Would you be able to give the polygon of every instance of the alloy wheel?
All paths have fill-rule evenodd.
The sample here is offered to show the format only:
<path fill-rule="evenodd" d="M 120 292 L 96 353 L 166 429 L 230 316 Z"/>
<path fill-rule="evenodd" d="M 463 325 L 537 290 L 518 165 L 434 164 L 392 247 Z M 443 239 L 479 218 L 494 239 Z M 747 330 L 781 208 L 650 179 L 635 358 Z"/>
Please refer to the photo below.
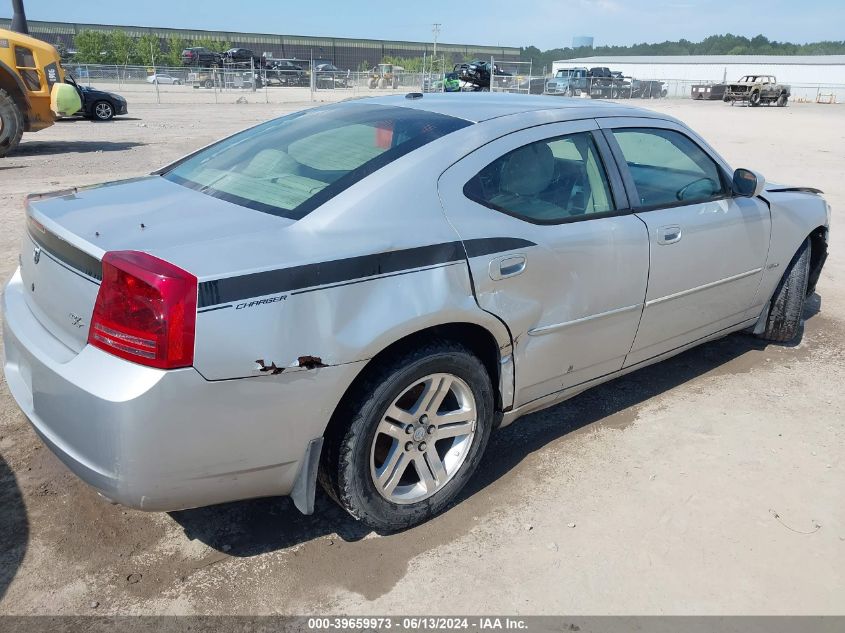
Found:
<path fill-rule="evenodd" d="M 102 102 L 95 105 L 95 114 L 99 119 L 104 120 L 111 118 L 112 114 L 112 108 L 108 103 Z"/>
<path fill-rule="evenodd" d="M 429 498 L 443 488 L 461 468 L 469 452 L 476 432 L 477 408 L 474 395 L 466 382 L 453 374 L 437 373 L 422 378 L 403 391 L 388 408 L 377 428 L 370 452 L 370 467 L 373 483 L 380 494 L 389 501 L 398 504 L 416 503 Z"/>

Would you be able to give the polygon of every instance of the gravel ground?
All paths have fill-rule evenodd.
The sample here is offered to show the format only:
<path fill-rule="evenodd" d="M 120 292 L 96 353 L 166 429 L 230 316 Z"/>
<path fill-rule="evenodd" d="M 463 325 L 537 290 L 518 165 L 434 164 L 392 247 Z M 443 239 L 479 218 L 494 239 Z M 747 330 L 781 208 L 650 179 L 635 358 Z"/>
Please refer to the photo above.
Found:
<path fill-rule="evenodd" d="M 320 494 L 315 516 L 301 516 L 287 499 L 266 499 L 169 514 L 148 514 L 109 505 L 73 476 L 42 446 L 2 383 L 0 390 L 0 614 L 380 613 L 661 614 L 845 614 L 845 414 L 843 351 L 845 347 L 845 239 L 837 229 L 845 202 L 845 107 L 796 104 L 786 108 L 732 108 L 720 103 L 655 101 L 644 105 L 680 117 L 702 133 L 733 165 L 756 168 L 773 181 L 814 186 L 825 190 L 834 212 L 831 254 L 815 295 L 807 306 L 804 339 L 795 346 L 764 346 L 747 335 L 733 335 L 592 390 L 495 434 L 479 473 L 458 505 L 427 524 L 392 537 L 377 536 L 349 519 Z M 105 125 L 71 119 L 25 139 L 17 155 L 0 161 L 0 278 L 8 278 L 16 265 L 25 193 L 141 175 L 225 134 L 309 104 L 134 104 L 130 116 Z"/>

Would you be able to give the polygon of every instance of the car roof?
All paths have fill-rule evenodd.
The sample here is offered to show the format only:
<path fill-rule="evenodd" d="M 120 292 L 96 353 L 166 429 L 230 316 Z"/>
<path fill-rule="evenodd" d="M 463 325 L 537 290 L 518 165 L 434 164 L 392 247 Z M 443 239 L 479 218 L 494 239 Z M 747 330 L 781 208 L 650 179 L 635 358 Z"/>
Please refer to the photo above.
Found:
<path fill-rule="evenodd" d="M 617 116 L 627 116 L 657 118 L 670 118 L 642 108 L 600 100 L 569 98 L 541 95 L 527 95 L 507 93 L 474 92 L 462 93 L 427 93 L 420 97 L 410 99 L 403 95 L 367 98 L 360 101 L 372 103 L 423 110 L 476 122 L 523 113 L 547 110 L 561 110 L 561 120 L 574 120 L 586 118 Z"/>

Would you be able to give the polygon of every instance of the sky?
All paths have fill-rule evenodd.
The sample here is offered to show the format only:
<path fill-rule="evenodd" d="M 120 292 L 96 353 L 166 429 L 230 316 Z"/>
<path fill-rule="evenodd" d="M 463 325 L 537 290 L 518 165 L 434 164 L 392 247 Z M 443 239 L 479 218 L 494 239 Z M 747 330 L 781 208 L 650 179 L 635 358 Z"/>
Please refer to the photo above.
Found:
<path fill-rule="evenodd" d="M 119 0 L 112 2 L 85 0 L 24 0 L 28 18 L 35 20 L 273 33 L 278 34 L 431 41 L 433 23 L 441 23 L 440 41 L 450 43 L 519 46 L 535 45 L 542 50 L 570 46 L 573 35 L 593 35 L 596 45 L 654 42 L 684 38 L 696 42 L 711 34 L 764 35 L 774 40 L 798 43 L 845 39 L 845 0 L 615 0 L 493 0 L 479 1 L 427 0 L 420 2 L 373 0 L 321 0 L 313 4 L 280 0 L 248 0 L 239 3 L 228 0 Z M 0 0 L 0 17 L 10 17 L 11 0 Z"/>

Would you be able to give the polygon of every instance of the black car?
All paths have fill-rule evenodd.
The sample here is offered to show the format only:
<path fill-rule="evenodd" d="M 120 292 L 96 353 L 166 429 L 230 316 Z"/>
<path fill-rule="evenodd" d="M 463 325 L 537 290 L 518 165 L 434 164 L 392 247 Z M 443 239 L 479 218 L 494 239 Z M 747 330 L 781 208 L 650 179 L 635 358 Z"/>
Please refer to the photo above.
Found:
<path fill-rule="evenodd" d="M 289 60 L 267 60 L 266 63 L 268 69 L 266 74 L 268 81 L 275 81 L 282 85 L 304 86 L 309 84 L 308 75 L 302 67 Z"/>
<path fill-rule="evenodd" d="M 249 63 L 252 59 L 254 62 L 256 67 L 260 66 L 260 58 L 256 56 L 251 49 L 243 48 L 231 48 L 223 53 L 223 58 L 226 62 L 233 63 Z"/>
<path fill-rule="evenodd" d="M 109 121 L 115 116 L 128 114 L 127 102 L 125 98 L 114 93 L 99 90 L 86 86 L 79 86 L 69 75 L 66 79 L 66 83 L 74 86 L 79 94 L 82 102 L 82 107 L 75 115 L 99 121 Z"/>
<path fill-rule="evenodd" d="M 204 47 L 192 47 L 183 50 L 181 56 L 183 66 L 197 66 L 208 67 L 219 64 L 221 59 L 221 55 L 211 50 Z"/>
<path fill-rule="evenodd" d="M 340 69 L 331 63 L 319 63 L 314 66 L 315 76 L 315 85 L 319 88 L 344 88 L 348 87 L 347 77 L 348 73 Z"/>
<path fill-rule="evenodd" d="M 468 63 L 456 64 L 453 70 L 457 73 L 459 79 L 464 82 L 473 86 L 475 90 L 485 91 L 489 90 L 491 83 L 491 75 L 490 62 L 478 60 L 474 60 Z M 513 76 L 512 73 L 506 72 L 496 64 L 493 67 L 493 75 L 500 78 Z M 505 85 L 508 80 L 500 79 L 496 81 L 497 85 Z"/>

